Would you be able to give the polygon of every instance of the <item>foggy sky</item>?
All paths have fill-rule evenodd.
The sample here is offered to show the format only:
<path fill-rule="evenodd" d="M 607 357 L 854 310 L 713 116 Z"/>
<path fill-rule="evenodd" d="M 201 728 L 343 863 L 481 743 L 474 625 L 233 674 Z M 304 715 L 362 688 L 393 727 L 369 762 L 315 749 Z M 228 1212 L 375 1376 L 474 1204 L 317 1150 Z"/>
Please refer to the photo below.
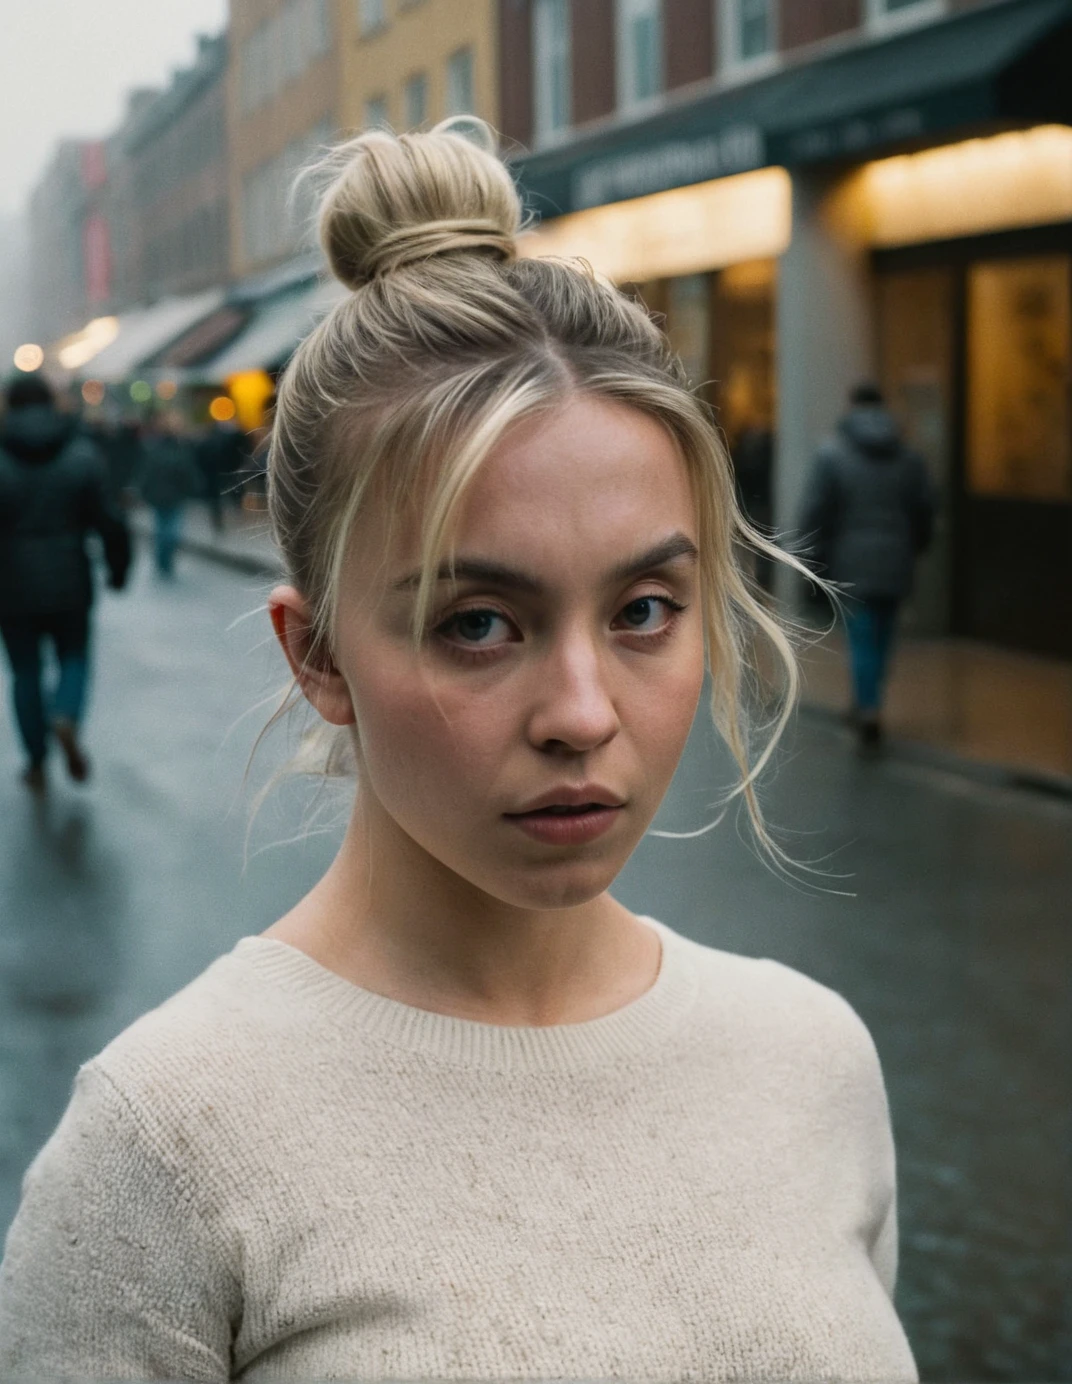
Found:
<path fill-rule="evenodd" d="M 94 137 L 109 133 L 120 120 L 128 88 L 164 84 L 174 67 L 185 65 L 192 59 L 196 32 L 217 33 L 225 24 L 228 0 L 0 0 L 3 17 L 0 38 L 0 218 L 21 210 L 56 141 L 62 137 Z"/>

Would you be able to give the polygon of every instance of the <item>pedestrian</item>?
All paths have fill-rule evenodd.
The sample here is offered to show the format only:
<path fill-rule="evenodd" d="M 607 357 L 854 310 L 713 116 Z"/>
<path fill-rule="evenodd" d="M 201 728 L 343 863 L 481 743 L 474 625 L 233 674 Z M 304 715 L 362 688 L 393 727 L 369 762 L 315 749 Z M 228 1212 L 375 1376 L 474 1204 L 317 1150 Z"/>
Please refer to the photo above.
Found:
<path fill-rule="evenodd" d="M 139 489 L 143 500 L 154 511 L 154 555 L 156 571 L 164 578 L 173 576 L 175 553 L 181 541 L 185 508 L 189 500 L 201 492 L 201 480 L 195 446 L 186 435 L 183 419 L 177 412 L 168 412 L 161 417 L 145 446 Z"/>
<path fill-rule="evenodd" d="M 140 424 L 135 418 L 125 417 L 117 420 L 111 438 L 107 458 L 112 492 L 121 508 L 127 509 L 131 507 L 136 497 L 136 484 L 143 467 L 143 449 Z"/>
<path fill-rule="evenodd" d="M 22 780 L 37 793 L 46 788 L 46 763 L 50 738 L 54 736 L 64 754 L 69 775 L 78 782 L 89 776 L 89 761 L 78 737 L 86 699 L 90 652 L 90 613 L 95 591 L 85 538 L 94 531 L 102 539 L 111 588 L 119 591 L 125 583 L 131 555 L 130 531 L 109 498 L 105 463 L 94 445 L 79 433 L 75 417 L 59 412 L 49 384 L 37 374 L 16 377 L 5 388 L 6 409 L 0 424 L 0 633 L 10 665 L 16 722 L 28 759 Z M 43 687 L 43 649 L 50 643 L 59 667 L 58 683 L 50 694 Z"/>
<path fill-rule="evenodd" d="M 233 494 L 243 483 L 245 470 L 248 464 L 248 452 L 245 432 L 233 419 L 210 422 L 198 445 L 198 459 L 202 475 L 202 492 L 206 499 L 213 530 L 218 533 L 224 529 L 223 495 L 228 493 Z"/>
<path fill-rule="evenodd" d="M 299 347 L 280 382 L 269 460 L 271 513 L 290 575 L 268 598 L 273 625 L 300 688 L 327 732 L 324 766 L 357 770 L 353 815 L 338 856 L 318 886 L 264 933 L 248 937 L 81 1069 L 67 1114 L 29 1172 L 0 1273 L 0 1373 L 222 1379 L 916 1379 L 915 1364 L 892 1302 L 897 1251 L 893 1146 L 881 1068 L 867 1028 L 841 997 L 789 967 L 708 947 L 621 905 L 608 889 L 655 815 L 685 745 L 711 663 L 715 716 L 738 755 L 742 796 L 767 847 L 742 714 L 755 634 L 767 632 L 792 677 L 792 649 L 737 565 L 737 540 L 749 538 L 717 431 L 646 311 L 577 263 L 517 257 L 521 204 L 487 130 L 469 119 L 420 134 L 365 133 L 336 151 L 319 223 L 329 263 L 350 292 Z"/>
<path fill-rule="evenodd" d="M 744 426 L 732 454 L 737 485 L 738 500 L 750 522 L 769 538 L 772 534 L 773 514 L 773 469 L 775 440 L 773 430 L 764 422 L 756 421 Z M 760 588 L 769 594 L 773 592 L 774 561 L 763 553 L 756 553 L 754 564 L 755 578 Z"/>
<path fill-rule="evenodd" d="M 865 381 L 851 390 L 848 411 L 839 422 L 836 434 L 819 448 L 806 489 L 799 528 L 819 571 L 843 588 L 846 596 L 843 611 L 850 658 L 853 698 L 850 716 L 856 726 L 861 749 L 871 753 L 883 739 L 881 711 L 899 611 L 912 586 L 915 562 L 930 544 L 934 514 L 933 492 L 924 459 L 907 447 L 877 385 Z"/>

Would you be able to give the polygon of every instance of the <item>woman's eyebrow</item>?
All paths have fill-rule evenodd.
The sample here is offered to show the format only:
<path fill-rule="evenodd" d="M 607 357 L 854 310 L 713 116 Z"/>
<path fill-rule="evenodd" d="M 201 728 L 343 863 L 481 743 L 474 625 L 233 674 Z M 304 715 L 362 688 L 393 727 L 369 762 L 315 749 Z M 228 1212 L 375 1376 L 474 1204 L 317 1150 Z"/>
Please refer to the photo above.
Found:
<path fill-rule="evenodd" d="M 532 575 L 490 560 L 462 556 L 452 564 L 448 560 L 441 563 L 437 573 L 437 581 L 476 581 L 533 595 L 545 594 L 545 584 Z M 679 558 L 698 559 L 698 550 L 694 542 L 680 531 L 644 552 L 614 567 L 607 575 L 606 583 L 623 582 L 646 571 L 663 566 Z M 417 569 L 393 584 L 394 591 L 412 590 L 420 584 L 421 572 Z"/>

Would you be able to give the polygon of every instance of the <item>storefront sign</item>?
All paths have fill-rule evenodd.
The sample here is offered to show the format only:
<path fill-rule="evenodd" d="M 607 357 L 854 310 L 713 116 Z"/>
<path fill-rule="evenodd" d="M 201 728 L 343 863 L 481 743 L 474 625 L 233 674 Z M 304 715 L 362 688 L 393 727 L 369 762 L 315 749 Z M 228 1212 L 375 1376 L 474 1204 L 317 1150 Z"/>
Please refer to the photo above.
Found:
<path fill-rule="evenodd" d="M 644 149 L 608 156 L 583 166 L 571 175 L 571 204 L 577 211 L 760 168 L 767 162 L 763 132 L 756 125 L 736 125 L 702 137 L 669 141 Z"/>
<path fill-rule="evenodd" d="M 861 116 L 835 124 L 803 129 L 788 136 L 785 142 L 786 162 L 793 164 L 849 156 L 866 149 L 911 138 L 925 132 L 927 123 L 923 110 L 918 107 L 910 106 L 872 116 Z"/>

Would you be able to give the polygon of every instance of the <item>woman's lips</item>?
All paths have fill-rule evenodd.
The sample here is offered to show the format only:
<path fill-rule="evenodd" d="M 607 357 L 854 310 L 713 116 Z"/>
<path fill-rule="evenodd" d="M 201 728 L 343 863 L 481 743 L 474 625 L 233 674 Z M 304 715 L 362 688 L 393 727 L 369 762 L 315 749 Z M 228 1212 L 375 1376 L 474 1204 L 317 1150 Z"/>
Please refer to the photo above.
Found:
<path fill-rule="evenodd" d="M 580 808 L 572 808 L 567 812 L 558 812 L 548 809 L 519 814 L 504 814 L 506 820 L 514 824 L 532 838 L 553 845 L 568 845 L 581 844 L 595 839 L 611 828 L 622 808 L 588 803 Z"/>

